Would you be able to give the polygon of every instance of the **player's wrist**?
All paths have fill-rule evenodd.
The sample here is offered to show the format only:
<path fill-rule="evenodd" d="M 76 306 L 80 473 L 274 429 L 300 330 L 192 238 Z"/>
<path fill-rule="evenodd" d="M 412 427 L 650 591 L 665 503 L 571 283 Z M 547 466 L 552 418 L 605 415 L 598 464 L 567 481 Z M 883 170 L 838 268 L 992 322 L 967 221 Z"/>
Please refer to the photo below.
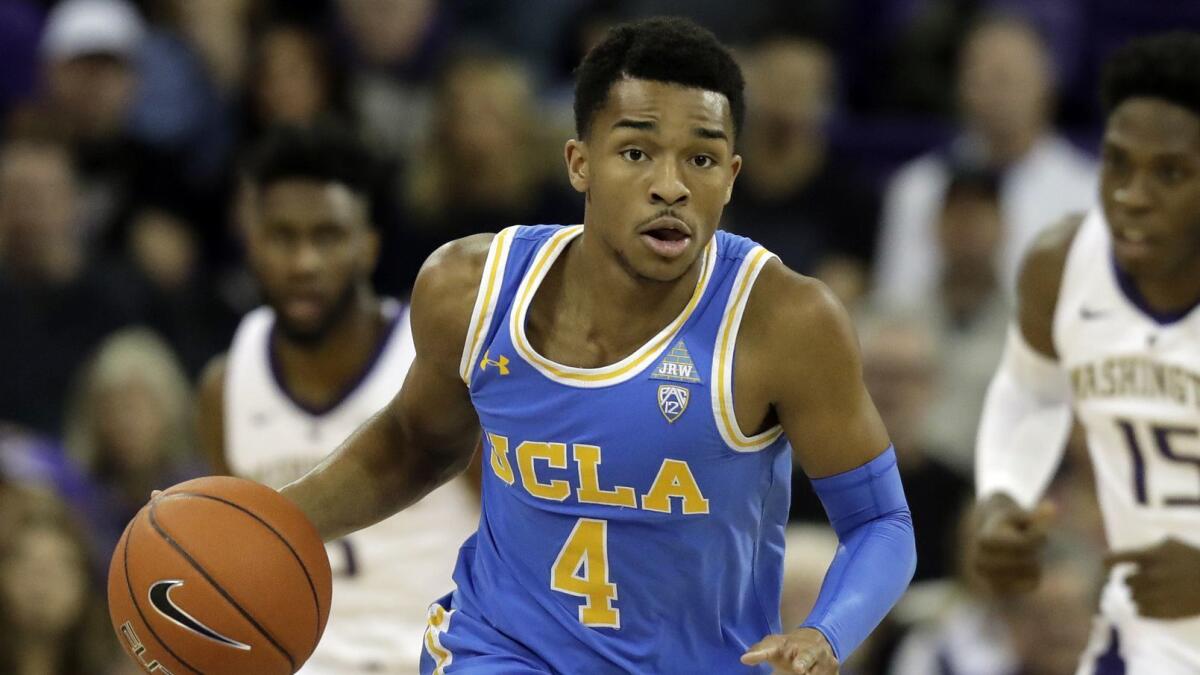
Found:
<path fill-rule="evenodd" d="M 976 507 L 977 523 L 981 525 L 992 519 L 1009 515 L 1023 513 L 1025 510 L 1011 494 L 1001 490 L 996 490 L 980 498 Z"/>

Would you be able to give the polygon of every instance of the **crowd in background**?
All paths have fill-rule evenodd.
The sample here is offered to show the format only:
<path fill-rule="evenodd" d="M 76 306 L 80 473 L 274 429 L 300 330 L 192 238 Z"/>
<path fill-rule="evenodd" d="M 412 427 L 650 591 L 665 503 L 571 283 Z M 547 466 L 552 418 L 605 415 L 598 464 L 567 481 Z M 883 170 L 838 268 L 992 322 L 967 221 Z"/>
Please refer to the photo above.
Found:
<path fill-rule="evenodd" d="M 1020 252 L 1044 226 L 1096 203 L 1095 154 L 1102 122 L 1096 91 L 1102 59 L 1134 34 L 1200 26 L 1200 4 L 1163 0 L 531 0 L 3 0 L 0 4 L 0 507 L 0 672 L 27 675 L 128 673 L 105 624 L 100 581 L 120 530 L 153 490 L 208 471 L 195 449 L 191 397 L 200 367 L 227 347 L 239 317 L 260 302 L 243 261 L 241 230 L 246 207 L 238 168 L 257 139 L 276 125 L 336 124 L 356 130 L 376 153 L 374 214 L 384 245 L 375 282 L 383 293 L 404 297 L 425 257 L 444 241 L 517 223 L 574 223 L 582 218 L 583 199 L 566 184 L 561 144 L 572 135 L 572 68 L 609 25 L 655 13 L 690 15 L 734 47 L 747 79 L 747 124 L 736 145 L 746 160 L 723 226 L 762 242 L 792 268 L 824 280 L 854 312 L 862 342 L 865 378 L 896 446 L 919 537 L 918 584 L 844 673 L 1019 675 L 1069 674 L 1090 628 L 1103 537 L 1082 442 L 1076 439 L 1051 493 L 1060 510 L 1041 590 L 1024 598 L 991 598 L 969 577 L 959 537 L 968 527 L 974 433 L 983 396 L 1003 343 Z M 794 489 L 784 621 L 797 624 L 812 601 L 835 544 L 819 503 L 800 475 Z"/>

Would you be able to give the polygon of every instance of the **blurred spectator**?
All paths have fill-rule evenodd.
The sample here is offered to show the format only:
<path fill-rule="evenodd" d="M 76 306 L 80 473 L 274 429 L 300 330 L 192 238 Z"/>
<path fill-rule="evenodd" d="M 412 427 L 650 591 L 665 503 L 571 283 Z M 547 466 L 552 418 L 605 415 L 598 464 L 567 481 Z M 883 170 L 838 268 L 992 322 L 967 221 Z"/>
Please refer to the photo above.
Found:
<path fill-rule="evenodd" d="M 917 539 L 918 564 L 915 580 L 946 577 L 953 572 L 958 506 L 966 502 L 971 491 L 967 480 L 928 452 L 922 445 L 921 433 L 934 393 L 934 376 L 937 358 L 935 337 L 923 318 L 917 315 L 896 313 L 874 313 L 860 318 L 857 325 L 861 345 L 865 383 L 886 426 L 895 449 L 916 531 L 920 533 Z M 823 508 L 811 490 L 798 484 L 793 491 L 792 518 L 816 522 L 826 522 Z"/>
<path fill-rule="evenodd" d="M 936 233 L 942 264 L 938 286 L 931 301 L 919 309 L 936 335 L 938 345 L 934 397 L 923 436 L 925 445 L 965 476 L 970 476 L 973 465 L 975 435 L 986 392 L 1001 354 L 1011 314 L 1008 301 L 998 281 L 996 254 L 1005 230 L 1000 205 L 1000 178 L 994 171 L 960 168 L 952 171 L 937 220 Z"/>
<path fill-rule="evenodd" d="M 231 336 L 239 313 L 215 288 L 215 275 L 199 254 L 195 229 L 172 203 L 168 202 L 148 204 L 137 213 L 131 222 L 126 254 L 135 264 L 136 276 L 146 296 L 145 323 L 161 334 L 176 352 L 187 373 L 196 376 L 210 357 L 221 350 Z"/>
<path fill-rule="evenodd" d="M 58 435 L 68 382 L 95 346 L 109 332 L 139 317 L 142 305 L 136 288 L 125 274 L 104 259 L 87 255 L 77 224 L 77 185 L 68 150 L 63 145 L 43 140 L 13 140 L 0 147 L 0 327 L 0 373 L 0 417 L 50 435 Z"/>
<path fill-rule="evenodd" d="M 6 485 L 0 488 L 0 671 L 9 675 L 105 675 L 129 671 L 114 639 L 103 603 L 103 590 L 91 573 L 90 551 L 82 530 L 67 508 L 48 493 Z"/>
<path fill-rule="evenodd" d="M 922 156 L 901 168 L 893 178 L 885 196 L 874 291 L 886 303 L 911 303 L 928 299 L 936 288 L 942 263 L 936 242 L 937 215 L 949 177 L 949 166 L 958 161 L 985 165 L 1002 172 L 1001 199 L 1005 226 L 998 258 L 1002 287 L 1011 292 L 1022 251 L 1039 230 L 1071 211 L 1084 210 L 1095 200 L 1095 169 L 1092 161 L 1049 128 L 1053 103 L 1051 67 L 1042 42 L 1032 26 L 1014 17 L 1000 16 L 981 21 L 967 36 L 961 54 L 958 89 L 963 131 L 949 148 Z"/>
<path fill-rule="evenodd" d="M 207 172 L 199 170 L 201 153 L 190 153 L 187 145 L 176 145 L 179 139 L 147 133 L 143 139 L 137 135 L 136 94 L 142 87 L 141 65 L 146 54 L 146 26 L 136 8 L 125 0 L 66 0 L 56 5 L 48 16 L 40 48 L 44 81 L 44 96 L 14 114 L 11 127 L 15 134 L 62 137 L 68 144 L 78 172 L 78 195 L 75 201 L 76 220 L 89 250 L 124 256 L 133 223 L 146 202 L 170 203 L 175 210 L 189 214 L 188 223 L 197 227 L 211 217 L 212 204 L 217 203 L 221 177 L 213 161 L 208 161 Z M 197 235 L 179 239 L 179 243 L 195 249 Z M 143 261 L 135 257 L 132 261 L 140 266 Z"/>
<path fill-rule="evenodd" d="M 130 131 L 133 136 L 155 147 L 172 149 L 183 164 L 176 169 L 185 181 L 201 190 L 215 190 L 224 186 L 225 174 L 234 151 L 237 108 L 248 62 L 250 2 L 246 0 L 153 0 L 149 5 L 153 23 L 139 51 L 137 66 L 139 79 L 137 97 L 130 115 Z"/>
<path fill-rule="evenodd" d="M 36 86 L 37 45 L 45 12 L 33 0 L 8 0 L 0 5 L 0 42 L 4 47 L 4 58 L 0 60 L 0 124 L 4 121 L 10 108 L 14 103 L 30 97 L 34 94 Z"/>
<path fill-rule="evenodd" d="M 437 65 L 448 43 L 446 12 L 438 0 L 338 0 L 337 9 L 344 50 L 352 66 L 347 74 L 350 103 L 366 137 L 373 143 L 404 160 L 409 159 L 421 145 L 430 127 L 431 86 Z"/>
<path fill-rule="evenodd" d="M 572 223 L 581 217 L 580 199 L 563 188 L 556 178 L 562 170 L 560 154 L 550 152 L 548 143 L 558 146 L 558 138 L 551 142 L 538 134 L 538 112 L 528 72 L 515 61 L 499 55 L 473 53 L 460 56 L 443 71 L 435 93 L 433 127 L 426 146 L 407 171 L 407 201 L 410 211 L 408 259 L 403 267 L 410 284 L 423 260 L 445 241 L 481 232 L 496 231 L 511 224 Z"/>
<path fill-rule="evenodd" d="M 89 523 L 102 527 L 106 524 L 98 521 L 93 523 L 90 520 L 99 495 L 94 485 L 79 471 L 60 445 L 49 437 L 38 435 L 11 424 L 0 423 L 0 483 L 8 482 L 52 491 L 89 519 Z"/>
<path fill-rule="evenodd" d="M 834 106 L 835 74 L 833 56 L 822 44 L 807 39 L 780 37 L 755 46 L 745 58 L 748 101 L 746 130 L 738 143 L 745 160 L 726 219 L 732 230 L 754 239 L 781 257 L 782 261 L 798 272 L 820 276 L 829 267 L 846 260 L 858 270 L 856 288 L 862 290 L 874 240 L 878 201 L 872 191 L 856 179 L 853 169 L 837 161 L 830 151 L 826 124 Z M 852 290 L 838 295 L 858 295 Z"/>
<path fill-rule="evenodd" d="M 200 57 L 206 68 L 209 78 L 223 96 L 230 98 L 242 87 L 249 58 L 250 40 L 249 28 L 254 11 L 261 6 L 251 0 L 158 0 L 166 16 L 167 21 Z"/>
<path fill-rule="evenodd" d="M 327 46 L 319 35 L 299 25 L 280 24 L 269 28 L 257 38 L 250 84 L 251 130 L 258 133 L 277 125 L 309 126 L 327 118 L 337 116 L 345 109 L 340 72 L 335 66 Z"/>
<path fill-rule="evenodd" d="M 165 488 L 205 472 L 197 453 L 191 410 L 190 385 L 169 347 L 158 337 L 145 329 L 130 329 L 116 333 L 102 344 L 94 359 L 82 373 L 72 398 L 66 432 L 66 445 L 73 458 L 106 493 L 108 513 L 115 527 L 107 546 L 114 545 L 122 527 L 146 501 L 152 490 Z"/>

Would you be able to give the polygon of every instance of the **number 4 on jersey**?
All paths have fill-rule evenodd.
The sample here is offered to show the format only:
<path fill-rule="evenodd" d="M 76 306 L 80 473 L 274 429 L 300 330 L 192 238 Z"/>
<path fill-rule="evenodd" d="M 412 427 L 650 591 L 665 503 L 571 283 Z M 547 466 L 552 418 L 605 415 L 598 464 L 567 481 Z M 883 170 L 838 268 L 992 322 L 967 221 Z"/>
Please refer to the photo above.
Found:
<path fill-rule="evenodd" d="M 580 517 L 560 552 L 552 568 L 551 579 L 551 589 L 584 598 L 586 602 L 579 607 L 579 620 L 585 625 L 592 627 L 620 628 L 620 612 L 611 605 L 617 597 L 617 586 L 609 581 L 607 550 L 607 521 Z"/>

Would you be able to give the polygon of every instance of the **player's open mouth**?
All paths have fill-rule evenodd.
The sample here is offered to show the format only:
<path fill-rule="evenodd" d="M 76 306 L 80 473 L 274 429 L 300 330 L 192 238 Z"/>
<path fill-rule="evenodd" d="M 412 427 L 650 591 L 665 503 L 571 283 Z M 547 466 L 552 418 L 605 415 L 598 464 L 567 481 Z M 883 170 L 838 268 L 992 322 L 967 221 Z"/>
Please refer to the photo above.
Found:
<path fill-rule="evenodd" d="M 1141 228 L 1127 227 L 1120 227 L 1115 229 L 1115 235 L 1117 239 L 1130 243 L 1138 244 L 1148 242 L 1148 237 L 1145 231 Z"/>
<path fill-rule="evenodd" d="M 307 322 L 314 321 L 319 318 L 323 310 L 323 304 L 318 298 L 309 296 L 294 296 L 285 299 L 282 305 L 282 310 L 292 321 Z"/>
<path fill-rule="evenodd" d="M 677 257 L 685 251 L 690 243 L 691 235 L 684 223 L 674 218 L 662 218 L 651 223 L 649 228 L 640 233 L 640 237 L 652 251 L 661 256 L 671 258 Z"/>
<path fill-rule="evenodd" d="M 1141 257 L 1149 255 L 1155 244 L 1155 240 L 1147 234 L 1144 229 L 1136 227 L 1114 227 L 1113 232 L 1113 241 L 1116 251 L 1123 257 Z"/>

